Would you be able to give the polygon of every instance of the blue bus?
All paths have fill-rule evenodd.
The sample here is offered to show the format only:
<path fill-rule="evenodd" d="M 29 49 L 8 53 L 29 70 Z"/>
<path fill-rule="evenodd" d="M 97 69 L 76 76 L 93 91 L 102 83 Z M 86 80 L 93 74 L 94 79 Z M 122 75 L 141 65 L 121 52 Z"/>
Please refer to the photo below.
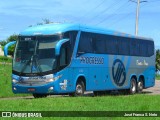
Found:
<path fill-rule="evenodd" d="M 155 84 L 155 57 L 154 42 L 152 39 L 134 36 L 118 32 L 100 28 L 83 25 L 75 24 L 70 24 L 64 23 L 62 24 L 51 24 L 41 25 L 30 27 L 20 33 L 17 41 L 14 53 L 12 75 L 12 87 L 13 93 L 26 93 L 33 94 L 34 98 L 45 97 L 48 95 L 57 94 L 68 94 L 71 96 L 82 96 L 85 91 L 92 91 L 96 95 L 106 91 L 117 90 L 124 90 L 131 94 L 141 91 L 146 88 L 153 87 Z M 7 49 L 9 45 L 5 45 L 5 55 L 7 55 Z"/>

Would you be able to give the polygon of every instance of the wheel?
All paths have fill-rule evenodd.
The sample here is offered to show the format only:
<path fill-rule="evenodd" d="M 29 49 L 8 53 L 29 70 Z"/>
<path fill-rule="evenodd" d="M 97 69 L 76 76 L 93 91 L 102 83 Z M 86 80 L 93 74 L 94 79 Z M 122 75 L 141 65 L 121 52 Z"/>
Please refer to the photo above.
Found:
<path fill-rule="evenodd" d="M 132 78 L 131 81 L 130 85 L 130 89 L 128 91 L 129 94 L 135 94 L 137 89 L 137 86 L 135 78 Z"/>
<path fill-rule="evenodd" d="M 144 83 L 143 85 L 143 80 L 139 80 L 138 84 L 137 85 L 137 92 L 140 93 L 143 91 Z"/>
<path fill-rule="evenodd" d="M 48 96 L 45 94 L 33 94 L 33 97 L 36 98 L 44 98 Z"/>
<path fill-rule="evenodd" d="M 68 95 L 73 97 L 74 96 L 83 96 L 84 94 L 85 89 L 85 85 L 84 85 L 83 81 L 78 81 L 76 85 L 76 91 L 73 93 L 71 93 Z"/>

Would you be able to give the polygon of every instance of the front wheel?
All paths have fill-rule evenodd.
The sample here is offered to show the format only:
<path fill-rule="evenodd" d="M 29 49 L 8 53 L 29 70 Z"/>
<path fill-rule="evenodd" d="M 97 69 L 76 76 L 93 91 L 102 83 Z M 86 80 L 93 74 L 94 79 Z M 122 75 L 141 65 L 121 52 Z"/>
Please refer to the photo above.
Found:
<path fill-rule="evenodd" d="M 78 83 L 77 81 L 76 87 L 76 91 L 74 93 L 70 93 L 69 96 L 83 96 L 84 94 L 85 89 L 85 85 L 84 85 L 83 81 L 79 81 Z"/>
<path fill-rule="evenodd" d="M 48 96 L 45 94 L 33 94 L 33 97 L 36 98 L 44 98 Z"/>

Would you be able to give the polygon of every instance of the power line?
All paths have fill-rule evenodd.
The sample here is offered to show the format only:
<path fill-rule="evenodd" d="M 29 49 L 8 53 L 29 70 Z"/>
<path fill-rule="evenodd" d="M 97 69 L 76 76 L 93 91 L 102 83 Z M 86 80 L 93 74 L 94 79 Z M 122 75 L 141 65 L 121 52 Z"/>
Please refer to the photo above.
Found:
<path fill-rule="evenodd" d="M 131 11 L 128 13 L 123 15 L 116 19 L 112 19 L 114 20 L 109 23 L 107 23 L 108 25 L 106 26 L 112 26 L 118 23 L 127 18 L 131 15 L 133 15 L 131 14 L 135 12 Z M 130 4 L 126 7 L 124 8 L 127 8 Z"/>
<path fill-rule="evenodd" d="M 92 22 L 96 20 L 94 19 L 96 19 L 100 16 L 101 16 L 108 11 L 112 9 L 109 8 L 112 8 L 117 5 L 118 5 L 119 1 L 118 3 L 116 2 L 115 2 L 108 7 L 103 10 L 99 13 L 90 19 L 92 20 L 88 21 L 91 23 Z"/>
<path fill-rule="evenodd" d="M 104 0 L 102 1 L 92 9 L 88 12 L 81 16 L 80 18 L 82 18 L 93 12 L 94 10 L 98 8 L 102 5 L 103 5 L 103 3 L 107 0 Z M 82 22 L 84 20 L 82 19 L 78 21 Z"/>
<path fill-rule="evenodd" d="M 125 6 L 127 6 L 125 5 L 129 2 L 128 1 L 123 4 L 110 15 L 106 17 L 96 24 L 96 26 L 106 21 L 107 17 L 108 19 L 114 16 L 114 14 Z"/>

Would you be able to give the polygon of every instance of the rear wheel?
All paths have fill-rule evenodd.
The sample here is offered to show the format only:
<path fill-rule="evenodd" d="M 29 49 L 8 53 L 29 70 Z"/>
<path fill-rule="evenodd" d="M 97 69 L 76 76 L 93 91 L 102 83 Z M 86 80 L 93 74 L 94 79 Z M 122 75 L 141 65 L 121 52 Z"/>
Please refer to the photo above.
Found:
<path fill-rule="evenodd" d="M 48 96 L 45 94 L 33 94 L 33 97 L 36 98 L 44 98 Z"/>
<path fill-rule="evenodd" d="M 76 85 L 76 91 L 74 93 L 70 93 L 69 96 L 83 96 L 84 95 L 85 87 L 84 82 L 82 81 L 78 81 Z"/>
<path fill-rule="evenodd" d="M 143 91 L 144 83 L 143 85 L 143 80 L 139 80 L 138 84 L 137 85 L 137 92 L 140 93 Z"/>
<path fill-rule="evenodd" d="M 129 94 L 135 94 L 137 89 L 137 86 L 135 78 L 132 78 L 131 81 L 130 85 L 130 89 L 128 91 Z"/>

